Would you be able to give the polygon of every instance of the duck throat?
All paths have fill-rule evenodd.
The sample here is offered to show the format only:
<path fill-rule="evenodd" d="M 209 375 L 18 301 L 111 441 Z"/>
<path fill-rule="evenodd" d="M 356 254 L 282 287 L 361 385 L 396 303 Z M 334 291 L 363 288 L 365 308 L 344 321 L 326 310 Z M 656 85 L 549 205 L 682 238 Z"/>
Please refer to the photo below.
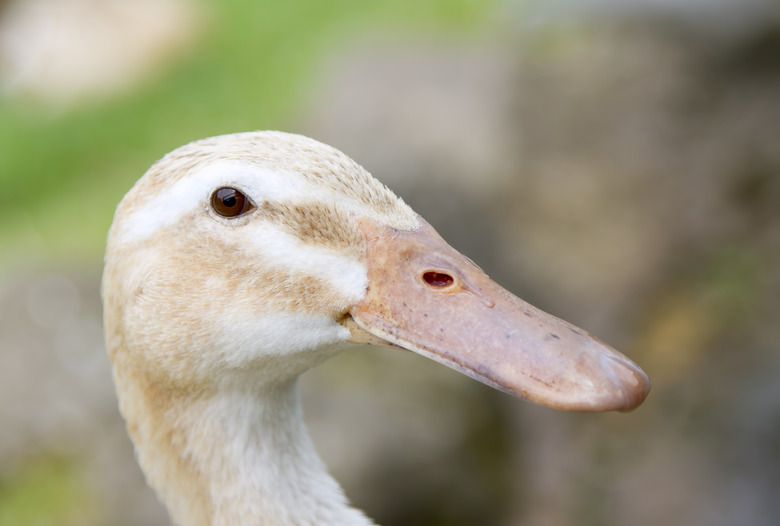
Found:
<path fill-rule="evenodd" d="M 138 459 L 150 485 L 155 489 L 168 508 L 174 523 L 180 526 L 272 525 L 277 526 L 333 525 L 366 526 L 373 524 L 362 512 L 350 507 L 339 485 L 329 474 L 315 450 L 304 424 L 296 379 L 284 384 L 250 390 L 236 389 L 187 397 L 146 387 L 142 396 L 122 397 L 121 407 L 137 450 Z"/>

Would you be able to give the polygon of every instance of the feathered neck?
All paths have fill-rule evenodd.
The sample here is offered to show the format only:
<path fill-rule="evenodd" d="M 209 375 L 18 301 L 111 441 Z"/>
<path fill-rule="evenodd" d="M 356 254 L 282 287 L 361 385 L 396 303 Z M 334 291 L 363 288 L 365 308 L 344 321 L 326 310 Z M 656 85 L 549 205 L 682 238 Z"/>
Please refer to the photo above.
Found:
<path fill-rule="evenodd" d="M 150 484 L 156 489 L 168 508 L 175 523 L 180 526 L 212 526 L 257 525 L 296 526 L 315 525 L 368 526 L 374 524 L 358 510 L 350 507 L 338 483 L 330 476 L 315 450 L 304 424 L 296 379 L 270 386 L 221 388 L 215 392 L 184 393 L 147 385 L 129 386 L 130 379 L 118 377 L 116 382 L 128 390 L 137 391 L 135 396 L 123 396 L 122 409 L 137 448 L 138 456 Z"/>

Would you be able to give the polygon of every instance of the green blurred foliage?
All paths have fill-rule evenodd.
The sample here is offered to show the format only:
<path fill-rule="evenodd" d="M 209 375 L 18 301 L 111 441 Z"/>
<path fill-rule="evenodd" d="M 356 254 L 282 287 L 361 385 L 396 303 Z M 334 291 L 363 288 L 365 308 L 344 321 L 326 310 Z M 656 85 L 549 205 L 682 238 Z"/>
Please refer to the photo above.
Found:
<path fill-rule="evenodd" d="M 96 503 L 92 494 L 88 489 L 77 460 L 56 455 L 41 455 L 22 463 L 17 470 L 5 473 L 0 482 L 0 526 L 44 526 L 51 525 L 64 526 L 92 524 L 96 513 Z"/>
<path fill-rule="evenodd" d="M 493 3 L 473 0 L 402 1 L 390 2 L 353 0 L 273 2 L 230 0 L 205 4 L 205 28 L 198 42 L 176 63 L 170 64 L 129 94 L 53 110 L 33 100 L 0 99 L 0 223 L 0 262 L 50 259 L 75 262 L 98 261 L 113 210 L 122 195 L 155 159 L 181 144 L 202 137 L 247 130 L 285 128 L 295 116 L 300 97 L 318 59 L 351 35 L 378 31 L 460 33 L 477 29 Z"/>

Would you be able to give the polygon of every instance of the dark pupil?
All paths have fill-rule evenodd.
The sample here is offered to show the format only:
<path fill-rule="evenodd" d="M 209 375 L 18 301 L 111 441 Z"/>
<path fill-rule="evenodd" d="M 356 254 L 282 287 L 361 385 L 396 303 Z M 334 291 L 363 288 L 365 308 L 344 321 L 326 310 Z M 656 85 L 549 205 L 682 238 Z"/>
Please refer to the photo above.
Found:
<path fill-rule="evenodd" d="M 247 211 L 247 201 L 245 196 L 238 190 L 231 188 L 221 188 L 214 193 L 212 199 L 212 206 L 217 213 L 225 217 L 236 217 Z"/>

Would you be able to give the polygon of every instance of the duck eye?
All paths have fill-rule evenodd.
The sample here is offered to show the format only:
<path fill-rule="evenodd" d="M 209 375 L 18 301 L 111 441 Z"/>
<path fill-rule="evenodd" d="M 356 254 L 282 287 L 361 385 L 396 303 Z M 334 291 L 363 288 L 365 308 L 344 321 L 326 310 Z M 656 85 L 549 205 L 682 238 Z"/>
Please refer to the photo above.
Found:
<path fill-rule="evenodd" d="M 225 187 L 217 190 L 212 194 L 211 205 L 216 213 L 224 217 L 231 218 L 236 217 L 254 208 L 248 198 L 241 192 L 233 188 Z"/>

